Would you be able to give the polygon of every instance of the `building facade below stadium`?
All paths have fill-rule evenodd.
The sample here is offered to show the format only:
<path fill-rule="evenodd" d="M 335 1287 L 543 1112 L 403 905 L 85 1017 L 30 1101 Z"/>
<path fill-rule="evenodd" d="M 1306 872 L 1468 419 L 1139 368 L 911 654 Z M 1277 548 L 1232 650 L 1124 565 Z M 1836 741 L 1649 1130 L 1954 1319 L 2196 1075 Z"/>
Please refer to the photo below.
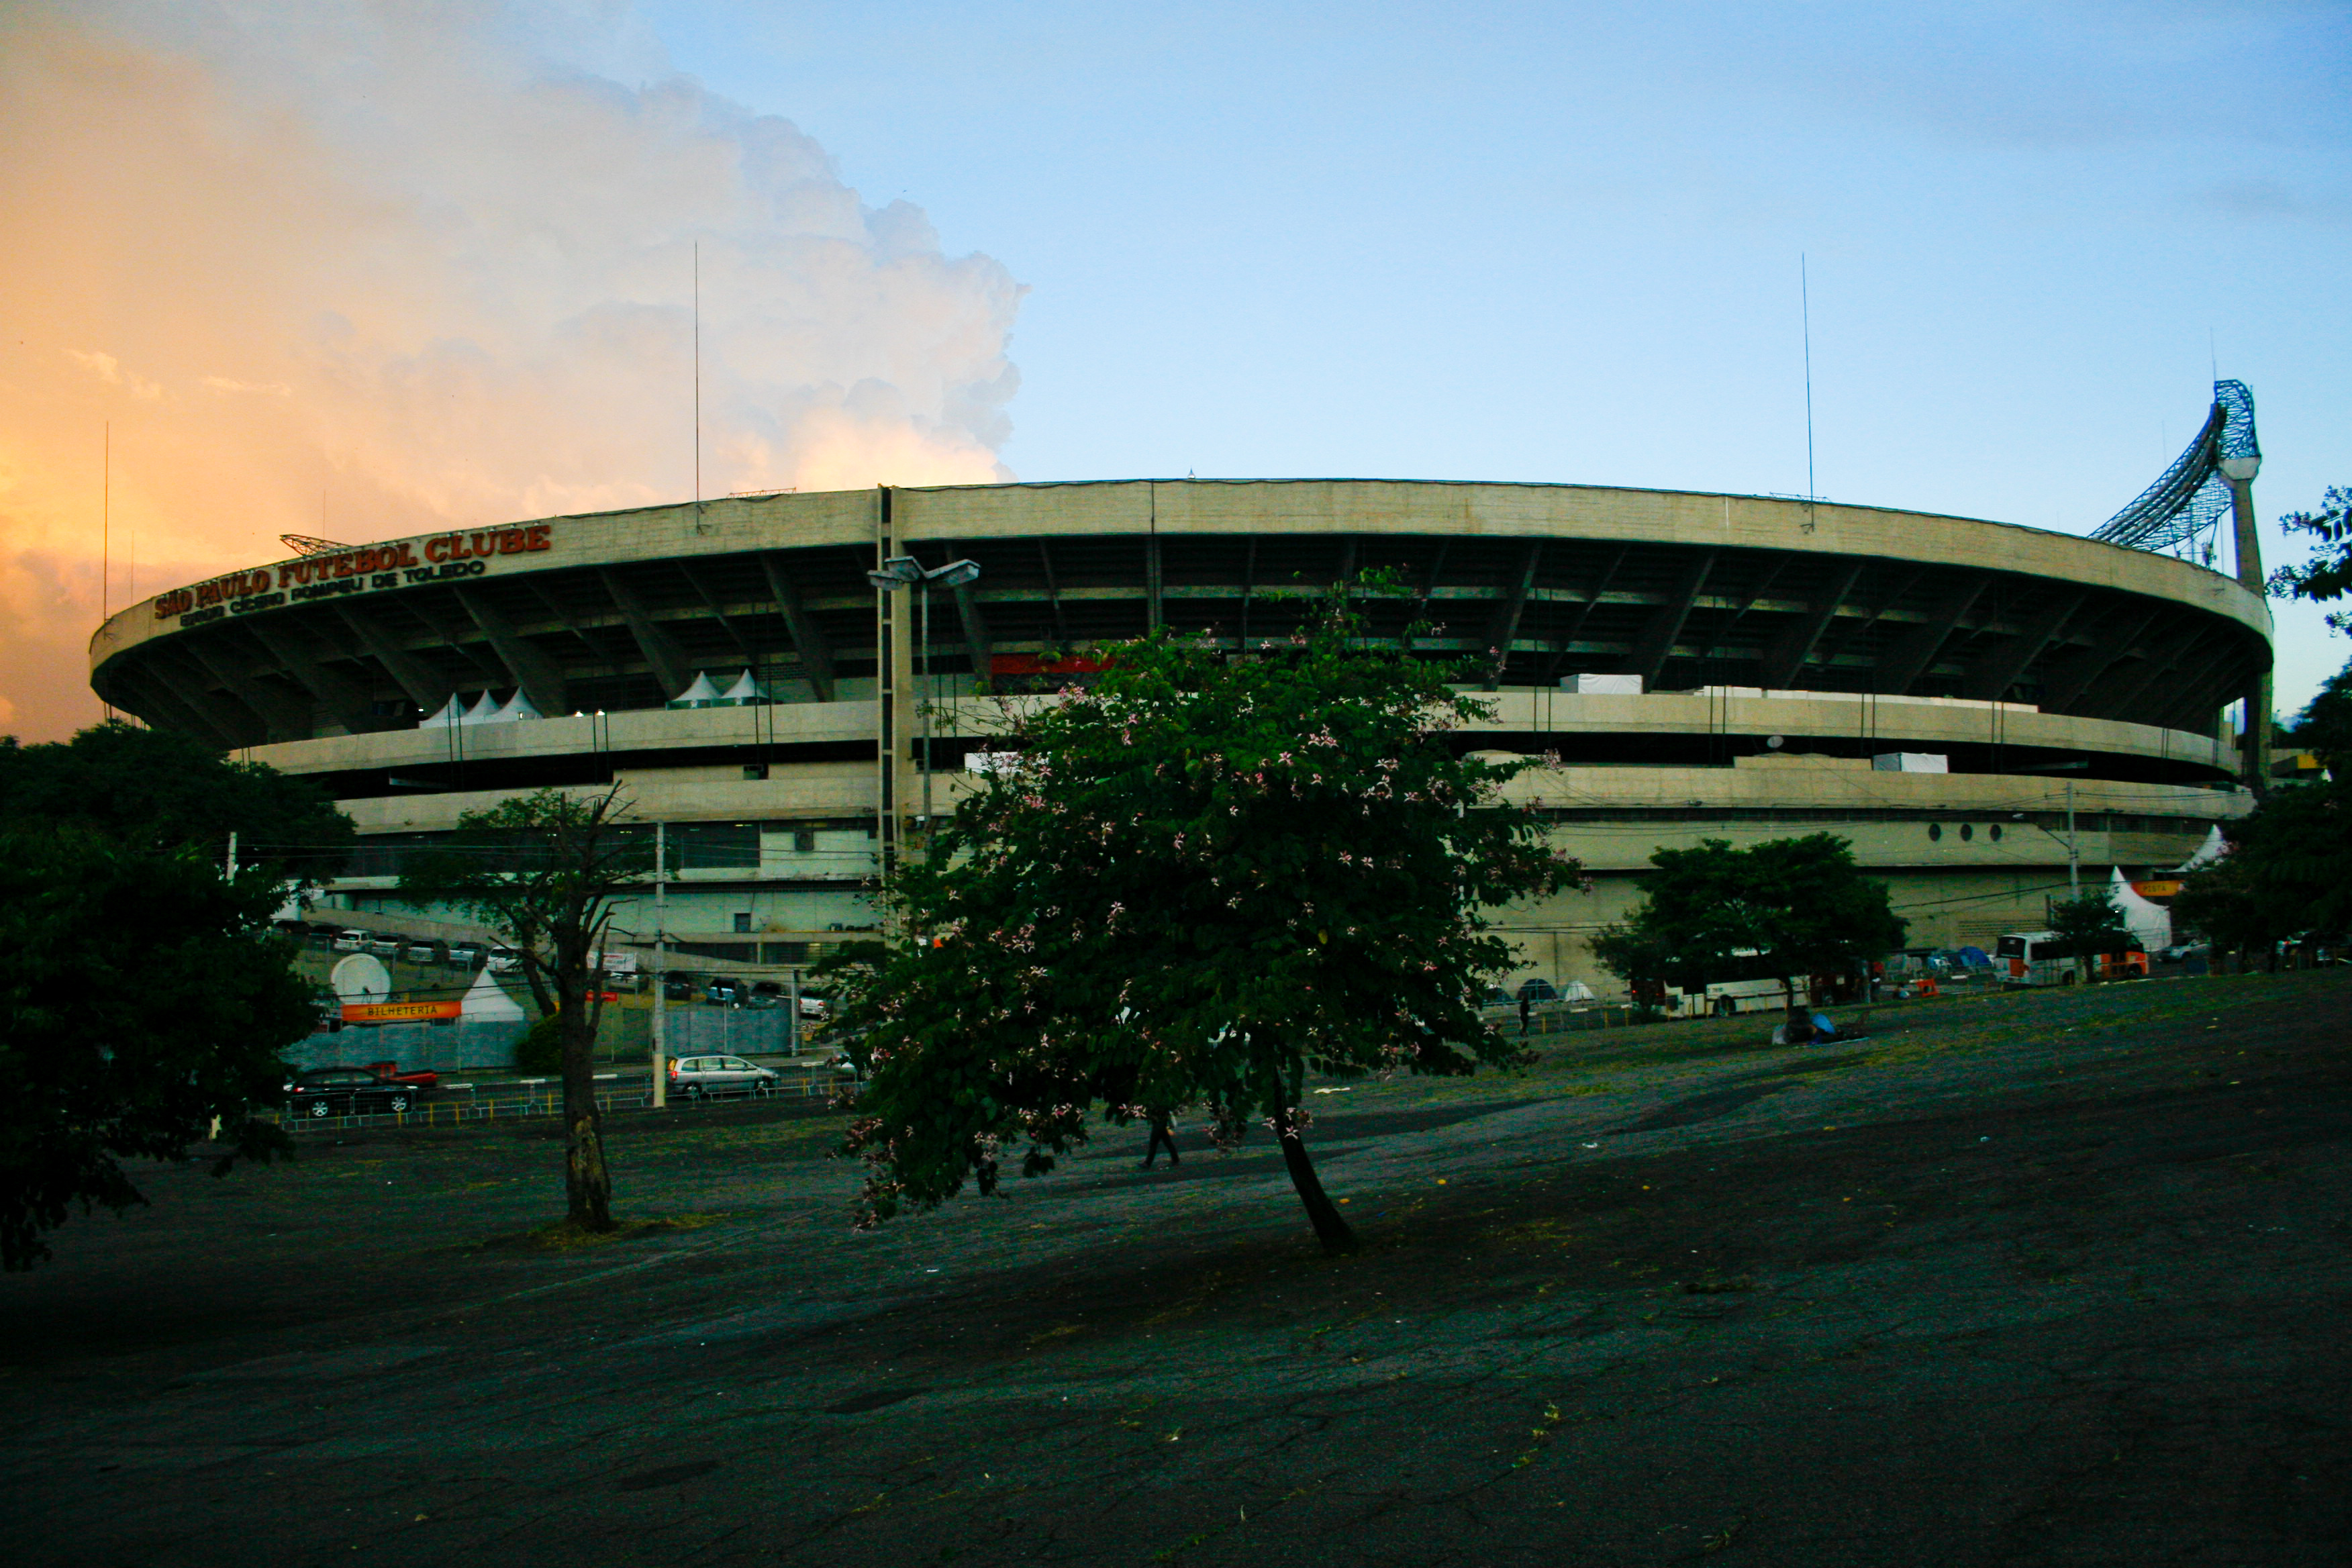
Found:
<path fill-rule="evenodd" d="M 2186 559 L 2011 525 L 1793 500 L 1548 485 L 1190 479 L 773 494 L 448 532 L 313 553 L 163 595 L 112 616 L 92 640 L 92 686 L 110 705 L 324 784 L 360 825 L 362 849 L 323 900 L 362 924 L 456 934 L 390 899 L 403 858 L 473 810 L 521 789 L 619 785 L 678 847 L 665 923 L 680 963 L 755 975 L 799 967 L 874 921 L 870 881 L 930 796 L 944 810 L 1008 694 L 1048 691 L 1091 668 L 1096 649 L 1158 626 L 1246 645 L 1289 632 L 1312 589 L 1384 567 L 1410 591 L 1374 605 L 1375 630 L 1430 625 L 1418 647 L 1471 660 L 1496 710 L 1465 746 L 1559 759 L 1520 781 L 1594 885 L 1507 914 L 1528 974 L 1622 994 L 1585 949 L 1591 931 L 1624 912 L 1656 847 L 1832 831 L 1889 883 L 1916 946 L 1958 946 L 2041 925 L 2074 849 L 2087 879 L 2172 868 L 2252 803 L 2223 710 L 2269 670 L 2271 620 L 2258 590 Z M 976 564 L 976 580 L 921 592 L 877 590 L 867 574 L 904 557 Z M 620 916 L 625 939 L 652 944 L 651 900 Z"/>

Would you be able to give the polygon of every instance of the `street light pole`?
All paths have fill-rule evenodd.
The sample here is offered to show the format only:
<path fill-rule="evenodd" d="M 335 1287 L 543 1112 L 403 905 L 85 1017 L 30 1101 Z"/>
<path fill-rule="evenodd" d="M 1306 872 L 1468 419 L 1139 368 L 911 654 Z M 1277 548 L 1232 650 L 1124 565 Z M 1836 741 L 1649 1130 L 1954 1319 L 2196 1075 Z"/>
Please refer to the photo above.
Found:
<path fill-rule="evenodd" d="M 924 830 L 928 839 L 932 811 L 930 752 L 931 712 L 935 699 L 929 662 L 929 627 L 931 591 L 936 584 L 957 589 L 976 580 L 982 573 L 977 563 L 961 558 L 936 569 L 926 569 L 912 555 L 887 559 L 879 569 L 867 574 L 870 583 L 885 591 L 905 588 L 919 590 L 920 596 L 918 617 L 919 677 L 922 699 L 919 705 L 918 739 L 919 747 L 918 772 L 921 782 Z"/>
<path fill-rule="evenodd" d="M 667 883 L 666 824 L 656 822 L 656 859 L 655 890 L 656 925 L 653 1008 L 651 1037 L 652 1106 L 656 1110 L 666 1108 L 666 1069 L 667 952 L 666 905 Z"/>

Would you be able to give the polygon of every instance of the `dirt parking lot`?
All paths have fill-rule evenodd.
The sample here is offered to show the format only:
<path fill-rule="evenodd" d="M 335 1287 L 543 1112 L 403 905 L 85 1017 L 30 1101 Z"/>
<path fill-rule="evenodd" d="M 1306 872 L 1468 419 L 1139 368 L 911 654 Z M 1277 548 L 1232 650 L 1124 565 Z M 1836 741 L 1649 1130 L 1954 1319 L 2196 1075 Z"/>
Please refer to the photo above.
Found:
<path fill-rule="evenodd" d="M 193 1167 L 142 1173 L 152 1208 L 71 1223 L 45 1270 L 0 1279 L 0 1426 L 9 1561 L 27 1565 L 703 1563 L 1869 1564 L 2342 1563 L 2352 1560 L 2352 1378 L 2343 1349 L 2352 1290 L 2352 981 L 2328 973 L 2099 987 L 1884 1012 L 1870 1040 L 1806 1051 L 1759 1047 L 1752 1018 L 1572 1037 L 1526 1072 L 1352 1087 L 1314 1097 L 1318 1161 L 1367 1241 L 1353 1259 L 1318 1255 L 1269 1143 L 1220 1159 L 1192 1128 L 1180 1172 L 1141 1173 L 1139 1127 L 1046 1178 L 858 1237 L 844 1222 L 857 1172 L 824 1156 L 839 1124 L 775 1106 L 614 1126 L 620 1212 L 669 1227 L 568 1251 L 518 1241 L 558 1205 L 558 1155 L 547 1126 L 355 1135 L 217 1183 Z"/>

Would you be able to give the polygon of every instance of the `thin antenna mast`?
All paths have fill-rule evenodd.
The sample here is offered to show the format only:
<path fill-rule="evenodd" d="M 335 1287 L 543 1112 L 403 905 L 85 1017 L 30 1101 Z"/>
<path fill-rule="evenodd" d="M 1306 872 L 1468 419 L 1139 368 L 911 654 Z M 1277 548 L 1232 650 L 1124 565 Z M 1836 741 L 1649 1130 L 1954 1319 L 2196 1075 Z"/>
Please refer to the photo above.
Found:
<path fill-rule="evenodd" d="M 694 496 L 698 513 L 702 499 L 699 402 L 700 386 L 699 373 L 699 240 L 694 242 L 693 283 L 693 383 L 694 456 Z"/>
<path fill-rule="evenodd" d="M 101 537 L 101 622 L 110 617 L 110 419 L 104 424 L 102 440 Z"/>
<path fill-rule="evenodd" d="M 101 625 L 110 617 L 110 420 L 104 422 L 102 437 L 101 523 Z M 105 717 L 110 721 L 115 713 L 110 700 L 102 705 Z"/>
<path fill-rule="evenodd" d="M 1815 471 L 1813 415 L 1810 353 L 1809 283 L 1806 256 L 1801 252 L 1801 307 L 1804 348 L 1804 387 L 1806 419 L 1808 473 L 1807 499 L 1811 502 L 1818 499 Z"/>

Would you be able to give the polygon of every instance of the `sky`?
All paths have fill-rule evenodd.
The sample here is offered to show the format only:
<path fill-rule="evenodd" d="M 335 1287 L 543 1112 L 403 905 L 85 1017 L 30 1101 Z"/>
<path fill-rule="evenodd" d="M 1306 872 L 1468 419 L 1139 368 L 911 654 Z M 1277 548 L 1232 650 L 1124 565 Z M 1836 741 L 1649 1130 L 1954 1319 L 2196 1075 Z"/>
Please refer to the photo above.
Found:
<path fill-rule="evenodd" d="M 2202 421 L 2216 373 L 2247 382 L 2258 403 L 2266 561 L 2302 558 L 2273 521 L 2352 482 L 2352 326 L 2342 300 L 2352 216 L 2352 15 L 2339 5 L 1152 5 L 395 3 L 24 0 L 0 16 L 0 730 L 52 739 L 96 717 L 82 650 L 100 605 L 278 557 L 288 531 L 359 542 L 435 527 L 680 498 L 693 491 L 693 300 L 699 247 L 704 489 L 1158 476 L 1358 476 L 1577 482 L 1787 495 L 1808 491 L 1808 316 L 1813 490 L 1829 499 L 2088 532 L 2154 479 Z M 2351 651 L 2312 607 L 2279 605 L 2279 707 L 2292 711 Z"/>

